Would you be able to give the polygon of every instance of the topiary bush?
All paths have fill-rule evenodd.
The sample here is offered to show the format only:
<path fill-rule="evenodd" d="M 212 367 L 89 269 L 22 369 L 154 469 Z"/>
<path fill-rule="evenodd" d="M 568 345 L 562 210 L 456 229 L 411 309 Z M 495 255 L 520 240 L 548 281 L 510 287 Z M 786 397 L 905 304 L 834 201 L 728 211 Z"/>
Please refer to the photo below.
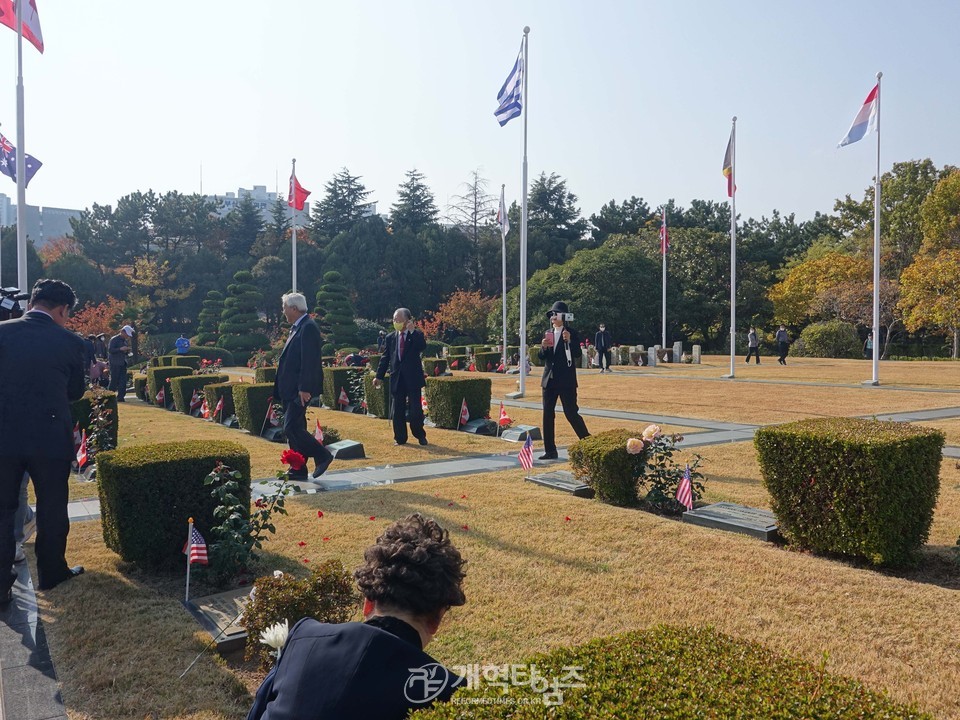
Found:
<path fill-rule="evenodd" d="M 629 454 L 626 448 L 628 438 L 637 437 L 637 433 L 623 428 L 600 433 L 583 439 L 570 446 L 568 453 L 574 474 L 593 488 L 599 500 L 615 505 L 631 507 L 639 504 L 638 485 L 637 479 L 643 475 L 646 465 L 647 453 Z"/>
<path fill-rule="evenodd" d="M 216 290 L 209 290 L 202 304 L 203 308 L 198 315 L 199 322 L 195 341 L 195 345 L 215 344 L 219 336 L 218 327 L 222 315 L 224 299 L 222 293 Z"/>
<path fill-rule="evenodd" d="M 224 401 L 224 407 L 221 416 L 215 418 L 220 421 L 235 414 L 235 407 L 233 397 L 233 391 L 236 386 L 243 383 L 231 382 L 225 383 L 215 383 L 204 386 L 204 391 L 211 417 L 213 419 L 216 406 L 222 397 Z"/>
<path fill-rule="evenodd" d="M 206 539 L 215 523 L 214 513 L 217 503 L 203 481 L 219 460 L 241 473 L 239 496 L 248 507 L 250 500 L 250 455 L 243 446 L 232 442 L 184 441 L 178 442 L 132 446 L 97 454 L 97 468 L 103 537 L 106 545 L 123 559 L 149 569 L 181 568 L 185 562 L 182 550 L 187 534 L 188 518 L 193 517 L 197 529 Z"/>
<path fill-rule="evenodd" d="M 438 358 L 423 358 L 423 369 L 426 376 L 433 377 L 443 374 L 447 368 L 447 360 Z"/>
<path fill-rule="evenodd" d="M 190 415 L 190 403 L 194 391 L 198 391 L 202 399 L 204 394 L 202 390 L 206 385 L 229 382 L 228 375 L 191 375 L 172 378 L 169 385 L 174 404 L 178 412 Z"/>
<path fill-rule="evenodd" d="M 273 390 L 273 383 L 252 384 L 248 383 L 237 383 L 233 389 L 233 397 L 235 412 L 240 427 L 255 435 L 259 436 L 263 428 Z"/>
<path fill-rule="evenodd" d="M 830 320 L 809 325 L 801 332 L 799 339 L 791 348 L 791 353 L 800 356 L 827 358 L 862 358 L 862 348 L 863 344 L 854 325 L 838 320 Z"/>
<path fill-rule="evenodd" d="M 117 403 L 117 394 L 111 391 L 103 390 L 85 392 L 83 397 L 71 403 L 71 414 L 74 425 L 79 424 L 81 431 L 86 430 L 90 427 L 91 419 L 91 405 L 96 393 L 100 393 L 106 400 L 106 405 L 109 410 L 109 432 L 113 445 L 117 445 L 119 421 Z"/>
<path fill-rule="evenodd" d="M 359 405 L 362 399 L 354 389 L 356 383 L 362 382 L 362 377 L 366 372 L 363 368 L 349 367 L 324 368 L 323 375 L 323 388 L 322 395 L 323 403 L 326 407 L 339 410 L 342 406 L 338 403 L 341 387 L 345 389 L 351 405 Z"/>
<path fill-rule="evenodd" d="M 495 372 L 502 360 L 500 352 L 478 352 L 475 356 L 476 370 L 483 372 Z"/>
<path fill-rule="evenodd" d="M 188 367 L 194 370 L 200 369 L 201 357 L 198 355 L 174 355 L 172 358 L 172 366 L 177 367 Z"/>
<path fill-rule="evenodd" d="M 452 370 L 467 370 L 470 364 L 468 355 L 463 354 L 457 355 L 448 355 L 447 359 L 448 367 Z"/>
<path fill-rule="evenodd" d="M 287 622 L 290 629 L 302 618 L 312 618 L 325 623 L 344 623 L 356 612 L 361 598 L 354 588 L 352 576 L 338 560 L 330 559 L 316 566 L 308 578 L 297 578 L 293 574 L 280 572 L 257 579 L 254 584 L 255 591 L 244 610 L 241 622 L 247 632 L 246 659 L 258 659 L 265 670 L 272 662 L 271 649 L 260 641 L 260 635 L 273 624 Z"/>
<path fill-rule="evenodd" d="M 914 560 L 928 536 L 939 491 L 939 474 L 945 435 L 941 431 L 902 423 L 845 418 L 819 418 L 759 429 L 754 440 L 765 486 L 771 497 L 782 535 L 799 548 L 863 558 L 876 565 L 897 565 Z"/>
<path fill-rule="evenodd" d="M 464 345 L 450 345 L 448 348 L 448 358 L 451 356 L 466 356 L 470 354 L 470 350 L 468 346 Z"/>
<path fill-rule="evenodd" d="M 443 348 L 448 347 L 445 343 L 435 340 L 427 340 L 425 349 L 423 353 L 423 358 L 441 358 L 443 353 Z"/>
<path fill-rule="evenodd" d="M 196 355 L 202 360 L 213 362 L 220 359 L 223 367 L 231 367 L 237 364 L 232 353 L 224 348 L 193 346 L 190 349 L 192 355 Z"/>
<path fill-rule="evenodd" d="M 277 367 L 261 367 L 255 369 L 254 379 L 255 383 L 261 384 L 264 383 L 272 383 L 276 380 Z"/>
<path fill-rule="evenodd" d="M 263 298 L 253 282 L 253 276 L 249 271 L 241 270 L 234 275 L 234 282 L 227 286 L 228 296 L 224 302 L 224 308 L 218 328 L 219 336 L 216 345 L 231 351 L 237 360 L 244 362 L 256 350 L 269 348 L 269 341 L 264 333 L 265 325 L 259 318 L 257 310 L 262 304 Z"/>
<path fill-rule="evenodd" d="M 390 400 L 390 375 L 388 372 L 384 378 L 380 389 L 376 389 L 373 385 L 373 381 L 376 376 L 372 371 L 364 374 L 363 378 L 365 394 L 368 406 L 368 414 L 384 419 L 389 418 Z"/>
<path fill-rule="evenodd" d="M 822 666 L 779 655 L 761 645 L 733 638 L 710 628 L 661 626 L 600 639 L 570 648 L 561 648 L 523 660 L 519 667 L 537 671 L 540 682 L 511 683 L 510 676 L 499 676 L 478 686 L 457 690 L 454 703 L 440 703 L 409 714 L 410 720 L 537 720 L 547 717 L 569 720 L 584 718 L 603 720 L 634 718 L 737 718 L 741 720 L 802 720 L 813 717 L 855 720 L 934 720 L 913 705 L 900 704 L 854 680 L 826 673 Z M 454 665 L 453 672 L 465 673 Z M 506 693 L 512 702 L 504 703 Z"/>
<path fill-rule="evenodd" d="M 155 368 L 149 368 L 147 374 L 147 391 L 149 400 L 152 404 L 156 404 L 156 396 L 162 386 L 166 395 L 169 389 L 168 379 L 175 377 L 185 376 L 193 374 L 193 369 L 186 367 L 174 367 L 162 366 Z M 170 404 L 168 396 L 166 404 Z"/>
<path fill-rule="evenodd" d="M 150 399 L 147 395 L 147 376 L 138 374 L 134 378 L 134 392 L 135 396 L 145 402 L 150 403 Z"/>
<path fill-rule="evenodd" d="M 457 429 L 462 402 L 466 399 L 471 419 L 488 417 L 490 411 L 491 391 L 491 380 L 487 378 L 428 377 L 426 381 L 426 395 L 430 417 L 439 428 Z"/>
<path fill-rule="evenodd" d="M 323 284 L 316 294 L 317 312 L 322 318 L 325 327 L 324 340 L 338 349 L 356 345 L 358 328 L 354 320 L 354 313 L 347 288 L 340 273 L 335 271 L 324 273 Z"/>
<path fill-rule="evenodd" d="M 157 358 L 160 367 L 173 367 L 173 355 L 162 355 Z"/>

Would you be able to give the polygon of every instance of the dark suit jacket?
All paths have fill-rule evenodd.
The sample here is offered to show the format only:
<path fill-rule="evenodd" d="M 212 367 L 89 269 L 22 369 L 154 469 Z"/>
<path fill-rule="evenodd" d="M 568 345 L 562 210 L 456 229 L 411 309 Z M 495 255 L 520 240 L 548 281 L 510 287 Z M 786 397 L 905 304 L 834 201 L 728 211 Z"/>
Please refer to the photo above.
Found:
<path fill-rule="evenodd" d="M 322 392 L 321 334 L 314 320 L 308 315 L 302 319 L 288 339 L 279 359 L 273 392 L 274 399 L 283 403 L 295 400 L 300 391 L 310 392 L 312 398 Z"/>
<path fill-rule="evenodd" d="M 567 363 L 565 343 L 561 342 L 556 346 L 545 349 L 541 347 L 538 352 L 540 359 L 544 361 L 544 369 L 541 384 L 543 388 L 547 388 L 547 383 L 552 377 L 555 387 L 559 390 L 577 388 L 576 368 L 579 360 L 582 356 L 582 351 L 578 334 L 574 328 L 564 325 L 565 329 L 570 332 L 570 338 L 569 345 L 571 353 L 572 362 L 569 367 Z"/>
<path fill-rule="evenodd" d="M 402 377 L 407 391 L 423 388 L 425 384 L 422 361 L 422 353 L 425 349 L 427 343 L 421 330 L 412 330 L 404 342 L 404 353 L 402 359 L 398 359 L 397 353 L 398 333 L 394 332 L 387 335 L 383 353 L 380 358 L 376 376 L 382 380 L 385 376 L 388 368 L 391 375 L 391 393 L 396 394 L 399 383 L 395 380 Z"/>
<path fill-rule="evenodd" d="M 602 351 L 609 350 L 612 345 L 611 336 L 609 331 L 598 331 L 595 335 L 595 339 L 594 343 L 598 350 Z"/>
<path fill-rule="evenodd" d="M 130 339 L 125 333 L 121 332 L 111 338 L 108 345 L 108 357 L 110 365 L 119 366 L 127 366 L 127 351 L 119 349 L 125 346 L 129 347 Z"/>
<path fill-rule="evenodd" d="M 246 720 L 402 720 L 411 709 L 427 707 L 431 702 L 411 702 L 406 694 L 415 700 L 424 699 L 424 684 L 415 682 L 408 686 L 412 670 L 437 663 L 419 647 L 419 637 L 413 628 L 396 619 L 382 627 L 390 628 L 399 622 L 398 634 L 367 623 L 326 624 L 307 617 L 297 623 L 291 630 L 279 661 L 263 682 Z M 450 679 L 439 693 L 437 700 L 449 700 L 462 678 L 439 667 L 437 677 Z"/>
<path fill-rule="evenodd" d="M 85 388 L 83 366 L 85 350 L 84 341 L 74 334 L 60 327 L 47 315 L 37 312 L 29 312 L 21 318 L 0 323 L 0 455 L 35 456 L 58 459 L 74 458 L 73 429 L 70 402 L 82 397 Z"/>

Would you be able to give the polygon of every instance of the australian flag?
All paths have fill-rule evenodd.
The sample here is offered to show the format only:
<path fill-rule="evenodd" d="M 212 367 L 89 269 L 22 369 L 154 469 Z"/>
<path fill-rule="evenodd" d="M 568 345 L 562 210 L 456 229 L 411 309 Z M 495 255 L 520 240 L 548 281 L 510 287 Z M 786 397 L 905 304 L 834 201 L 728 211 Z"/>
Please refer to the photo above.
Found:
<path fill-rule="evenodd" d="M 17 151 L 15 147 L 8 141 L 6 137 L 0 134 L 0 173 L 9 177 L 16 183 L 16 169 Z M 25 165 L 26 175 L 24 187 L 28 186 L 30 181 L 43 164 L 40 161 L 28 154 L 25 154 Z"/>

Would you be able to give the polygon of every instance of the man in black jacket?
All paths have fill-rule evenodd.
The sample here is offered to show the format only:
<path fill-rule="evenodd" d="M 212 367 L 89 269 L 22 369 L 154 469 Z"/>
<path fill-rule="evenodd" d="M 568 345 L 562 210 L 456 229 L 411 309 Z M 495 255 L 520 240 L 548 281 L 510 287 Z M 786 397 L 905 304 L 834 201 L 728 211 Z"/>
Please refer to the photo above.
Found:
<path fill-rule="evenodd" d="M 32 290 L 29 310 L 22 318 L 0 323 L 0 604 L 10 602 L 15 575 L 11 571 L 15 555 L 14 519 L 18 506 L 23 474 L 28 472 L 33 481 L 37 499 L 37 532 L 36 549 L 39 589 L 47 590 L 84 572 L 82 567 L 70 568 L 64 559 L 69 525 L 67 509 L 69 475 L 74 454 L 73 429 L 70 402 L 82 397 L 84 390 L 83 366 L 85 349 L 83 339 L 63 328 L 77 299 L 70 286 L 58 280 L 40 279 Z"/>
<path fill-rule="evenodd" d="M 595 335 L 595 347 L 598 354 L 598 363 L 600 367 L 600 373 L 610 373 L 612 339 L 609 332 L 607 331 L 604 323 L 600 323 L 599 330 Z"/>
<path fill-rule="evenodd" d="M 543 429 L 544 453 L 539 459 L 543 460 L 556 459 L 558 455 L 555 439 L 555 409 L 557 398 L 561 400 L 565 416 L 578 437 L 582 439 L 590 435 L 578 410 L 576 365 L 582 354 L 578 333 L 565 321 L 569 310 L 564 302 L 557 301 L 547 314 L 552 326 L 545 333 L 538 356 L 544 363 L 542 382 Z"/>
<path fill-rule="evenodd" d="M 464 559 L 450 541 L 448 533 L 434 521 L 415 513 L 391 525 L 364 554 L 365 563 L 354 574 L 364 599 L 364 623 L 327 624 L 307 617 L 292 627 L 278 661 L 261 685 L 246 720 L 402 720 L 411 710 L 427 707 L 436 700 L 447 701 L 464 680 L 438 663 L 422 649 L 433 639 L 448 608 L 466 603 L 462 588 Z"/>
<path fill-rule="evenodd" d="M 422 362 L 422 353 L 426 347 L 425 336 L 413 323 L 411 311 L 406 308 L 398 308 L 393 315 L 394 332 L 387 335 L 374 382 L 374 386 L 379 388 L 388 368 L 390 372 L 390 390 L 393 402 L 392 418 L 395 442 L 398 446 L 406 444 L 408 437 L 406 424 L 409 416 L 410 433 L 418 440 L 420 445 L 428 445 L 423 424 L 424 419 L 421 401 L 421 392 L 425 385 Z"/>
<path fill-rule="evenodd" d="M 307 458 L 314 458 L 316 465 L 313 477 L 318 479 L 333 461 L 333 454 L 306 429 L 306 408 L 311 399 L 322 392 L 321 337 L 318 326 L 308 314 L 305 296 L 299 293 L 289 293 L 282 296 L 282 310 L 285 318 L 291 325 L 289 336 L 279 358 L 273 391 L 273 399 L 283 405 L 283 432 L 287 439 L 289 447 Z M 291 479 L 306 479 L 306 468 L 298 473 L 291 472 Z"/>
<path fill-rule="evenodd" d="M 124 325 L 118 334 L 112 337 L 109 342 L 108 349 L 110 372 L 110 378 L 109 389 L 117 393 L 117 402 L 124 402 L 127 384 L 127 362 L 128 354 L 131 350 L 130 341 L 135 331 L 131 325 Z"/>

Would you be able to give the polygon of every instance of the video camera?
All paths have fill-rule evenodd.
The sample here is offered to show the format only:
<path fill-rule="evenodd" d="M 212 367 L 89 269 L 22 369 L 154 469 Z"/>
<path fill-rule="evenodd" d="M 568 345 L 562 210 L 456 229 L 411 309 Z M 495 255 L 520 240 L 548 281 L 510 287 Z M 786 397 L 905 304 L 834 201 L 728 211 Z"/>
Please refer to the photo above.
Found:
<path fill-rule="evenodd" d="M 564 323 L 570 322 L 574 322 L 574 313 L 553 312 L 553 316 L 561 318 Z"/>
<path fill-rule="evenodd" d="M 8 287 L 4 288 L 0 288 L 0 321 L 4 321 L 21 317 L 23 312 L 20 302 L 30 298 L 30 293 L 20 293 L 19 288 L 13 287 Z"/>

